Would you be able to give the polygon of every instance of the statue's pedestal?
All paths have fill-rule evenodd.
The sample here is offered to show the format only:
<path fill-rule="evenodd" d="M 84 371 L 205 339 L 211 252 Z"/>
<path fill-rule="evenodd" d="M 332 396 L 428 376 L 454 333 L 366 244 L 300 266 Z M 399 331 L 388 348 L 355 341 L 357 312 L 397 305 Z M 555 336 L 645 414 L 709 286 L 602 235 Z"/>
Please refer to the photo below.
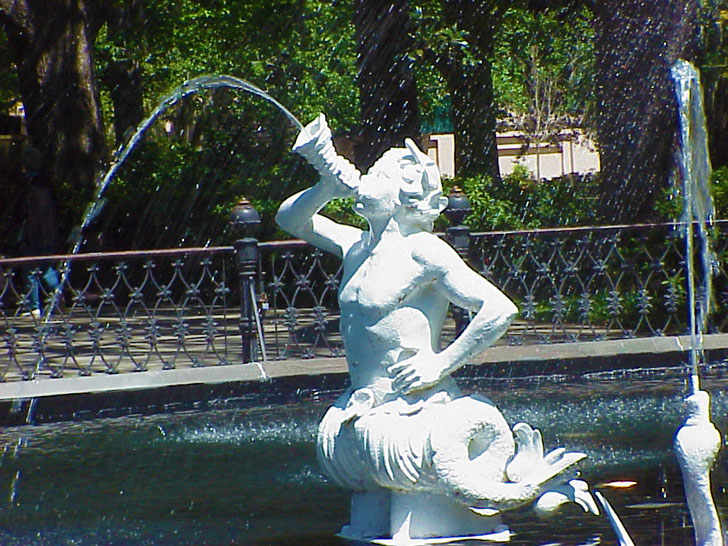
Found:
<path fill-rule="evenodd" d="M 352 508 L 351 523 L 343 528 L 340 534 L 342 538 L 390 546 L 406 546 L 448 544 L 466 540 L 477 540 L 493 542 L 509 542 L 511 533 L 501 520 L 500 515 L 484 516 L 476 514 L 464 506 L 453 502 L 444 495 L 425 493 L 408 493 L 383 490 L 377 492 L 357 493 L 352 498 Z"/>

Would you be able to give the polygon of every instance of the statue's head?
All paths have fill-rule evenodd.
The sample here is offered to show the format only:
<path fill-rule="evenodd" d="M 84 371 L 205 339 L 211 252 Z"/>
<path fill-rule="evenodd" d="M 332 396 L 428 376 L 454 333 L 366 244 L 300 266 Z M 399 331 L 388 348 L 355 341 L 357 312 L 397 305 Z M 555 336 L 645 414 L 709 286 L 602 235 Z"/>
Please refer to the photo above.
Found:
<path fill-rule="evenodd" d="M 375 206 L 378 212 L 395 216 L 401 221 L 410 222 L 424 229 L 430 231 L 435 220 L 448 204 L 447 198 L 443 196 L 439 170 L 435 162 L 420 150 L 411 139 L 405 139 L 405 148 L 392 148 L 385 152 L 374 164 L 362 179 L 362 186 L 355 210 L 365 216 L 375 208 L 367 206 L 367 201 L 380 200 Z M 378 186 L 373 193 L 367 186 Z"/>

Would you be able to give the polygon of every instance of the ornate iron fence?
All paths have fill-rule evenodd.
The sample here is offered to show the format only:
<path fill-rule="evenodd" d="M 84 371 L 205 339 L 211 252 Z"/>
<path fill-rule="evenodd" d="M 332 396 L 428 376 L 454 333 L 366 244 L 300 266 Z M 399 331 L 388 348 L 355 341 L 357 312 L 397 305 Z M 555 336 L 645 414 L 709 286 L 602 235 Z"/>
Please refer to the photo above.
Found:
<path fill-rule="evenodd" d="M 510 331 L 507 339 L 510 344 L 569 342 L 683 334 L 687 332 L 685 240 L 680 224 L 660 224 L 481 233 L 472 235 L 471 260 L 481 273 L 495 282 L 520 305 L 522 322 Z M 711 331 L 726 331 L 728 311 L 728 222 L 720 221 L 713 228 L 712 242 L 716 257 L 713 291 L 715 304 L 709 325 Z"/>
<path fill-rule="evenodd" d="M 281 359 L 294 358 L 335 357 L 344 355 L 343 344 L 339 332 L 339 311 L 337 297 L 339 281 L 341 276 L 341 260 L 325 254 L 301 241 L 261 244 L 263 260 L 262 279 L 265 288 L 264 321 L 265 342 L 272 358 Z"/>
<path fill-rule="evenodd" d="M 99 373 L 115 373 L 228 364 L 250 360 L 250 354 L 277 360 L 340 356 L 344 351 L 338 328 L 337 290 L 340 277 L 340 261 L 311 248 L 301 241 L 280 241 L 257 244 L 260 253 L 257 279 L 248 284 L 234 247 L 199 248 L 87 254 L 0 260 L 0 333 L 5 348 L 0 356 L 0 381 Z M 643 226 L 617 226 L 470 234 L 470 248 L 460 247 L 473 266 L 507 292 L 521 307 L 521 316 L 501 342 L 509 344 L 552 343 L 680 334 L 686 332 L 684 241 L 680 230 L 673 224 Z M 712 331 L 728 331 L 728 222 L 719 222 L 714 229 L 714 247 L 719 258 L 714 284 L 717 304 L 711 323 Z M 66 263 L 60 273 L 69 277 L 55 300 L 41 278 L 50 264 Z M 30 287 L 39 284 L 45 312 L 37 317 L 32 313 Z M 447 323 L 446 337 L 452 337 L 456 325 L 452 319 Z M 243 348 L 244 343 L 253 343 L 252 353 Z"/>
<path fill-rule="evenodd" d="M 82 254 L 74 256 L 1 260 L 0 316 L 5 351 L 0 360 L 0 379 L 29 379 L 44 375 L 60 377 L 72 370 L 83 376 L 99 372 L 113 373 L 228 363 L 239 360 L 241 349 L 238 325 L 240 311 L 236 298 L 231 297 L 230 278 L 236 279 L 232 248 L 225 248 Z M 58 273 L 66 278 L 62 292 L 55 294 L 44 284 L 42 272 L 59 259 L 63 264 Z M 33 312 L 31 292 L 33 283 L 39 288 L 43 307 L 43 314 Z"/>

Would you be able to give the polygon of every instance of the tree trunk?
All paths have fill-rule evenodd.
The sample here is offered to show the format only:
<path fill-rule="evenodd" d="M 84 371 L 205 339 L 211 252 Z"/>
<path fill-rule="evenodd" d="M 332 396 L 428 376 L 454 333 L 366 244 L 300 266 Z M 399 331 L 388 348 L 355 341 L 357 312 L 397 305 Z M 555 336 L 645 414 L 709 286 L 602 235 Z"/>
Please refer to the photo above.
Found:
<path fill-rule="evenodd" d="M 708 128 L 710 158 L 713 169 L 728 166 L 728 76 L 721 76 L 707 79 L 703 73 L 703 82 L 710 80 L 704 89 L 705 99 L 705 106 Z"/>
<path fill-rule="evenodd" d="M 136 60 L 128 59 L 121 61 L 117 61 L 110 64 L 105 75 L 108 83 L 114 111 L 114 133 L 117 145 L 123 144 L 128 131 L 133 131 L 144 118 L 141 68 Z"/>
<path fill-rule="evenodd" d="M 106 70 L 101 76 L 104 83 L 110 91 L 114 109 L 114 132 L 117 145 L 123 143 L 125 135 L 130 129 L 134 129 L 144 119 L 142 76 L 141 66 L 135 57 L 127 54 L 127 58 L 116 59 L 110 60 Z M 142 32 L 136 30 L 144 28 L 143 23 L 144 14 L 142 3 L 138 0 L 128 0 L 120 5 L 116 5 L 109 10 L 107 19 L 109 39 L 124 51 L 132 49 L 144 48 Z"/>
<path fill-rule="evenodd" d="M 449 87 L 453 110 L 453 123 L 456 142 L 456 171 L 459 176 L 487 175 L 494 181 L 500 180 L 496 139 L 496 116 L 491 65 L 494 32 L 500 15 L 490 2 L 474 2 L 467 0 L 443 0 L 443 18 L 445 23 L 467 33 L 469 53 L 475 62 L 467 60 L 462 46 L 451 50 L 447 56 L 440 59 L 440 65 L 445 75 Z"/>
<path fill-rule="evenodd" d="M 49 174 L 64 206 L 65 230 L 79 220 L 79 211 L 91 197 L 97 170 L 104 156 L 105 142 L 98 96 L 98 90 L 92 60 L 92 47 L 99 24 L 104 2 L 93 0 L 0 0 L 0 20 L 15 58 L 21 95 L 25 110 L 26 123 L 31 145 L 44 153 Z"/>
<path fill-rule="evenodd" d="M 393 146 L 402 147 L 404 138 L 408 137 L 420 144 L 420 117 L 416 85 L 411 65 L 412 61 L 407 55 L 410 48 L 408 0 L 355 0 L 354 19 L 356 34 L 358 71 L 357 80 L 360 96 L 362 128 L 359 142 L 355 149 L 356 162 L 360 169 L 367 170 L 384 151 Z"/>
<path fill-rule="evenodd" d="M 601 159 L 601 219 L 606 222 L 619 223 L 640 222 L 655 218 L 654 205 L 660 189 L 668 187 L 674 165 L 673 155 L 677 132 L 677 106 L 670 68 L 678 58 L 693 59 L 697 51 L 697 0 L 618 0 L 593 3 L 595 38 L 595 57 L 597 120 L 596 127 Z"/>

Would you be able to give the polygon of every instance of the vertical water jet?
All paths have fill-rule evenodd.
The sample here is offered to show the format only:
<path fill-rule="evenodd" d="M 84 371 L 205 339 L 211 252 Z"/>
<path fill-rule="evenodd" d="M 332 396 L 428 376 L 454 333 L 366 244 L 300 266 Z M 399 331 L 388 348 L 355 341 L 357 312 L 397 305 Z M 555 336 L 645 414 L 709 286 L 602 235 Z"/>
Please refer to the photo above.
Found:
<path fill-rule="evenodd" d="M 711 278 L 714 259 L 711 252 L 708 226 L 712 223 L 714 216 L 709 184 L 711 168 L 708 153 L 706 127 L 702 101 L 702 91 L 697 69 L 687 61 L 679 60 L 671 69 L 677 95 L 680 126 L 680 140 L 679 163 L 682 182 L 683 210 L 682 222 L 685 232 L 689 327 L 690 327 L 689 390 L 686 398 L 687 418 L 675 435 L 675 451 L 682 471 L 687 501 L 694 526 L 696 543 L 700 546 L 720 546 L 724 544 L 720 520 L 711 491 L 710 472 L 721 445 L 721 437 L 710 418 L 710 395 L 700 389 L 699 371 L 703 345 L 702 341 L 711 299 Z M 697 234 L 701 264 L 702 283 L 696 288 L 693 237 Z"/>

